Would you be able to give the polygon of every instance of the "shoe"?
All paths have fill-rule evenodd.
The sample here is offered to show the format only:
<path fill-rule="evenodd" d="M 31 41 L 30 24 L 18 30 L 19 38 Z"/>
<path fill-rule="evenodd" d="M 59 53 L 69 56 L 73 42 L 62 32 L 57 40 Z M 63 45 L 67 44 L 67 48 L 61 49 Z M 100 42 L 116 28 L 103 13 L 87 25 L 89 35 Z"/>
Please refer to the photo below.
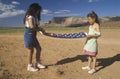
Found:
<path fill-rule="evenodd" d="M 91 68 L 88 66 L 84 66 L 86 67 L 82 67 L 82 70 L 88 70 L 88 72 Z"/>
<path fill-rule="evenodd" d="M 36 67 L 40 69 L 43 69 L 47 67 L 39 63 L 36 63 Z"/>
<path fill-rule="evenodd" d="M 38 71 L 38 69 L 33 67 L 33 65 L 32 64 L 28 64 L 27 70 L 30 71 L 34 72 Z"/>
<path fill-rule="evenodd" d="M 90 74 L 92 74 L 96 72 L 96 70 L 94 69 L 92 69 L 87 72 Z"/>

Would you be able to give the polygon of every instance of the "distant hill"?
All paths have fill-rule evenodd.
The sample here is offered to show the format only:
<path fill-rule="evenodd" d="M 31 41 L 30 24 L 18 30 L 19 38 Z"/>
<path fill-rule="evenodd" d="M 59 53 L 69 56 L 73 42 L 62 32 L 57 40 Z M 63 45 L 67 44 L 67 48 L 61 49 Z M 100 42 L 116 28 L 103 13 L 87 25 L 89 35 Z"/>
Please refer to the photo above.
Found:
<path fill-rule="evenodd" d="M 55 17 L 50 20 L 49 23 L 41 23 L 41 26 L 55 27 L 77 27 L 89 25 L 88 24 L 87 18 L 82 17 L 78 16 L 71 16 L 69 17 Z M 119 24 L 118 26 L 120 26 L 120 20 L 120 16 L 109 16 L 100 18 L 99 19 L 102 25 L 109 24 L 111 23 L 116 24 L 116 23 Z"/>
<path fill-rule="evenodd" d="M 115 16 L 111 17 L 110 16 L 106 17 L 100 18 L 101 22 L 111 22 L 116 21 L 120 21 L 120 16 Z"/>

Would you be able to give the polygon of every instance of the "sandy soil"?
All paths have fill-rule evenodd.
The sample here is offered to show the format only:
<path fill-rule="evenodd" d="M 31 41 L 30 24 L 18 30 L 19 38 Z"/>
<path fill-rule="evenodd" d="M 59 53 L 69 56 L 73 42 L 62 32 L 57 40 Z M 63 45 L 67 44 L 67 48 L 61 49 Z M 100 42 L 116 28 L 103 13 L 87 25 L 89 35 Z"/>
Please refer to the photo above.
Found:
<path fill-rule="evenodd" d="M 48 66 L 48 68 L 46 69 L 42 69 L 37 72 L 29 72 L 26 70 L 27 64 L 27 53 L 25 47 L 24 49 L 23 37 L 23 33 L 11 34 L 0 34 L 0 79 L 120 79 L 120 35 L 120 29 L 103 29 L 102 31 L 102 35 L 99 39 L 98 41 L 99 43 L 99 51 L 97 65 L 97 71 L 95 74 L 91 75 L 86 72 L 88 71 L 85 71 L 81 70 L 81 67 L 86 65 L 87 63 L 87 57 L 83 55 L 82 50 L 86 39 L 85 38 L 79 39 L 59 39 L 53 38 L 38 34 L 38 38 L 42 48 L 41 59 L 43 64 Z M 35 64 L 35 53 L 34 55 L 33 61 Z M 60 33 L 62 32 L 58 32 L 56 33 Z"/>

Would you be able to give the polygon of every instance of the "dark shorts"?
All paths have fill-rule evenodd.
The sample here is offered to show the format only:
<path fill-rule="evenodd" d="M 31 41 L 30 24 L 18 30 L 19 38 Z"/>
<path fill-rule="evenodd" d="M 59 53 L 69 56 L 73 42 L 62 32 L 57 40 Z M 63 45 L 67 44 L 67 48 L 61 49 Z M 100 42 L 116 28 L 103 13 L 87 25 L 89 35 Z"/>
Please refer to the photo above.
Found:
<path fill-rule="evenodd" d="M 35 47 L 40 46 L 38 41 L 36 37 L 36 31 L 30 29 L 26 29 L 24 35 L 24 44 L 25 48 L 31 48 Z"/>

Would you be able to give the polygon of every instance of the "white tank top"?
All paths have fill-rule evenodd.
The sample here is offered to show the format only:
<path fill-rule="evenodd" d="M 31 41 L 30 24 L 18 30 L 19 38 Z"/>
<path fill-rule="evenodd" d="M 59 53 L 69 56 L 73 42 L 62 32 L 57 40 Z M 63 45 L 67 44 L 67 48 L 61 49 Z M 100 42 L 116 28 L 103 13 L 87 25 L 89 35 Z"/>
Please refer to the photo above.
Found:
<path fill-rule="evenodd" d="M 36 26 L 36 24 L 39 25 L 38 19 L 37 19 L 34 17 L 30 15 L 25 17 L 27 18 L 25 22 L 25 27 L 29 28 L 30 26 L 28 19 L 32 18 L 34 21 L 34 26 Z"/>

